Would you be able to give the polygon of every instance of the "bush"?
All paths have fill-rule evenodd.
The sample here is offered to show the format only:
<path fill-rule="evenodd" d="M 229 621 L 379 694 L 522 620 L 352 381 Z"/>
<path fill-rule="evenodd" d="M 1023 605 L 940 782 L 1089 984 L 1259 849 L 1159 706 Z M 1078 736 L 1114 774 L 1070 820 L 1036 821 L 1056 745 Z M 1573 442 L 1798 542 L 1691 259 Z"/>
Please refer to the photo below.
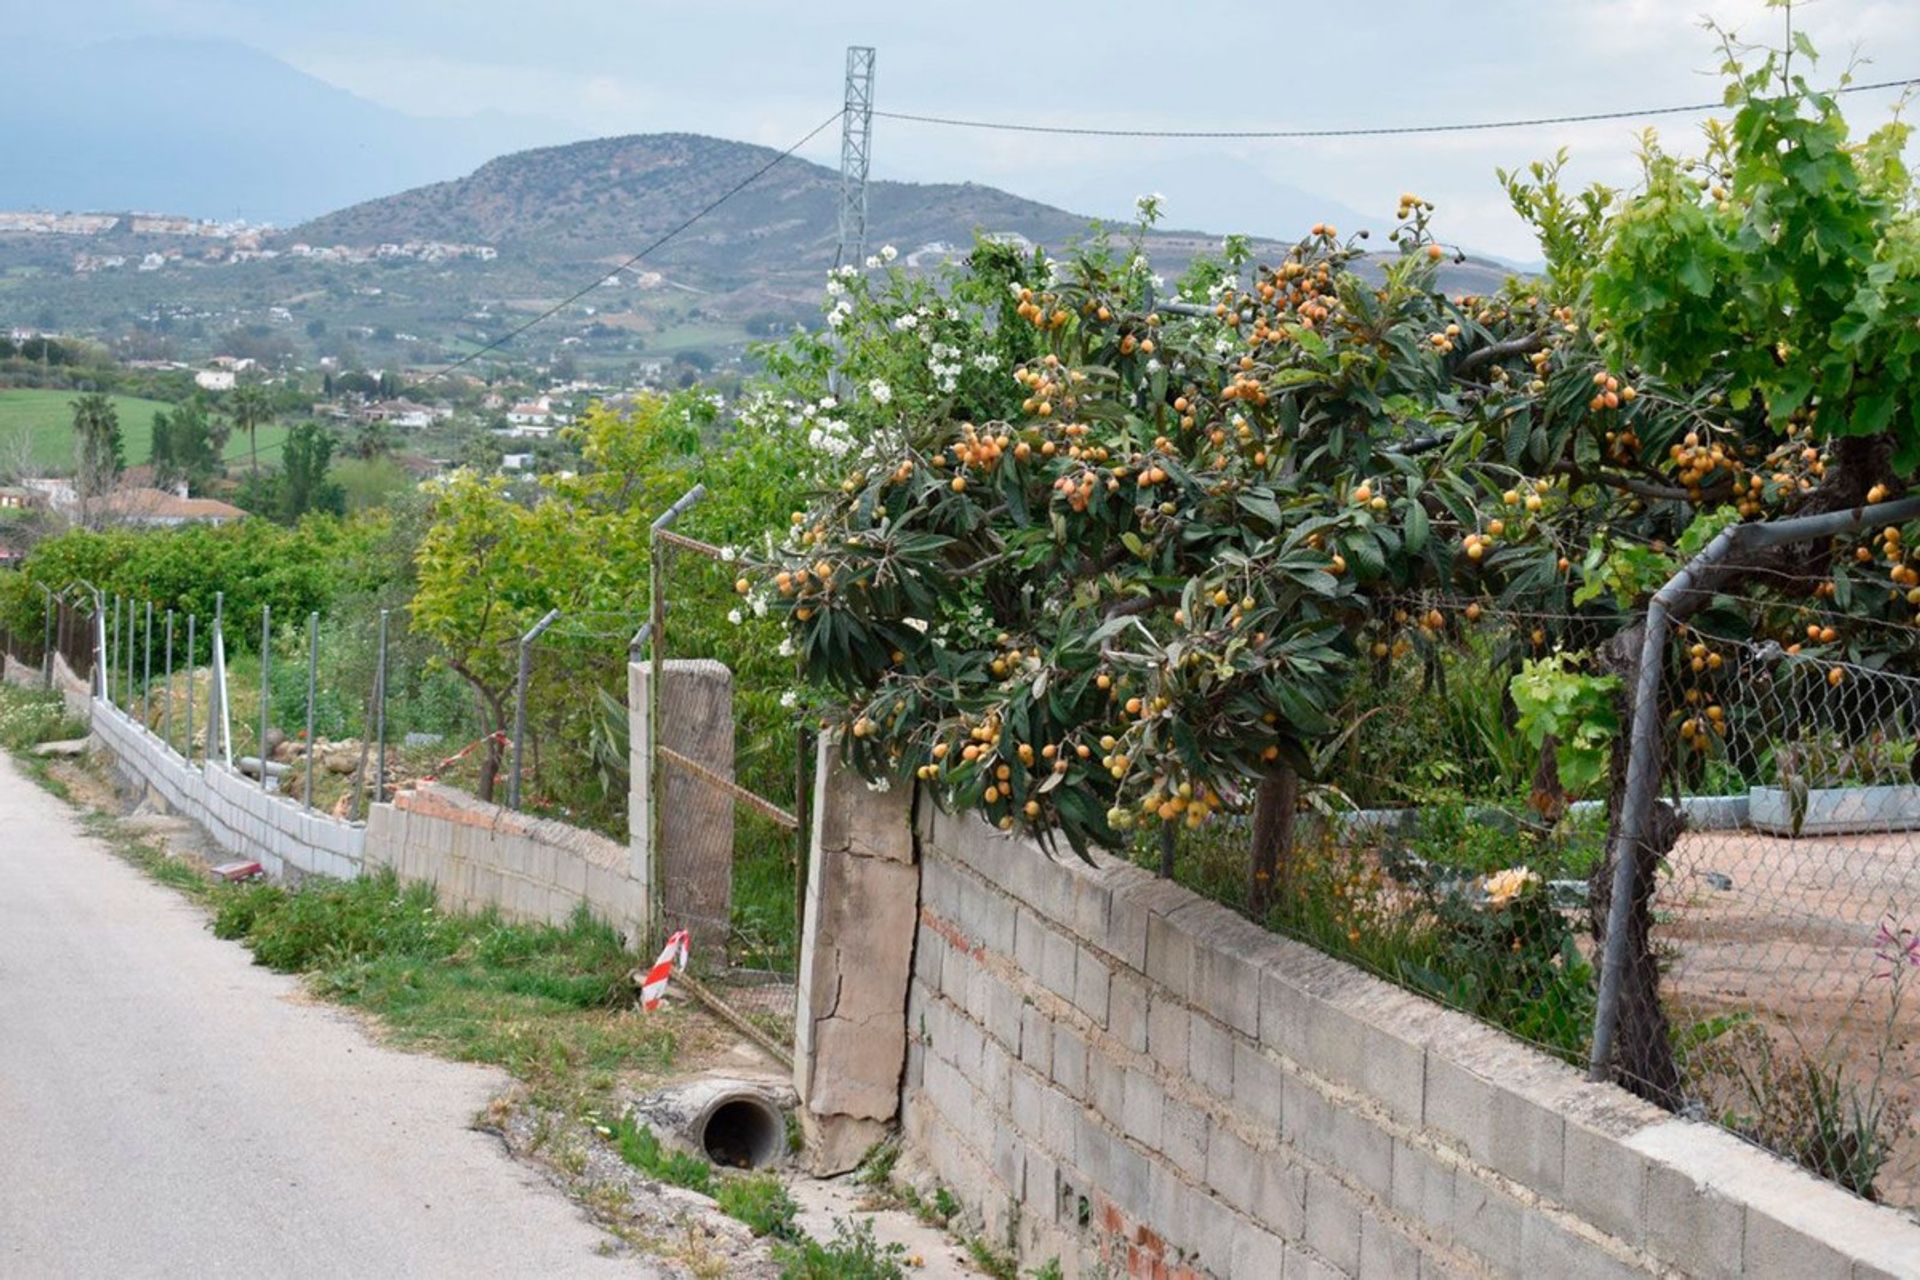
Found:
<path fill-rule="evenodd" d="M 834 1237 L 829 1243 L 808 1239 L 778 1248 L 775 1255 L 782 1268 L 782 1280 L 904 1280 L 906 1250 L 898 1243 L 882 1245 L 876 1240 L 870 1219 L 852 1223 L 843 1219 L 836 1222 Z"/>
<path fill-rule="evenodd" d="M 621 1156 L 629 1165 L 658 1180 L 706 1195 L 714 1194 L 714 1169 L 708 1162 L 692 1154 L 668 1148 L 662 1144 L 651 1128 L 634 1120 L 631 1116 L 623 1116 L 614 1126 L 614 1141 Z"/>
<path fill-rule="evenodd" d="M 84 725 L 68 716 L 61 695 L 53 691 L 26 689 L 9 685 L 0 685 L 0 747 L 10 750 L 22 750 L 43 742 L 84 737 L 88 731 Z"/>
<path fill-rule="evenodd" d="M 713 1193 L 722 1210 L 748 1226 L 755 1235 L 783 1240 L 796 1240 L 800 1234 L 796 1223 L 799 1207 L 778 1177 L 769 1172 L 724 1178 Z"/>

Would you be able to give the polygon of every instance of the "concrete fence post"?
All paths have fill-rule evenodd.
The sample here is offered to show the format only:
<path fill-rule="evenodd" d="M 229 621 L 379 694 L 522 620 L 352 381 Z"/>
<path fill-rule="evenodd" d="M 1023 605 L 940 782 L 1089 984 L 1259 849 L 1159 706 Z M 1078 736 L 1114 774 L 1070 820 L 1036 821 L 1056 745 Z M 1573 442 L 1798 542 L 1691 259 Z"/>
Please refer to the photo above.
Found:
<path fill-rule="evenodd" d="M 876 792 L 841 764 L 838 741 L 823 735 L 817 744 L 810 858 L 799 969 L 794 1070 L 808 1162 L 815 1174 L 829 1175 L 855 1168 L 865 1151 L 886 1133 L 897 1113 L 908 1044 L 907 1004 L 919 907 L 919 872 L 912 823 L 912 789 L 901 787 Z"/>
<path fill-rule="evenodd" d="M 659 745 L 730 784 L 734 781 L 733 674 L 724 664 L 708 659 L 683 659 L 661 663 L 664 697 L 662 707 L 653 707 L 653 665 L 647 662 L 629 663 L 630 877 L 641 885 L 647 919 L 661 921 L 667 933 L 684 927 L 692 934 L 695 960 L 722 958 L 730 930 L 735 798 L 686 769 L 667 761 L 659 768 L 659 820 L 649 782 L 655 762 L 654 726 L 658 725 Z"/>

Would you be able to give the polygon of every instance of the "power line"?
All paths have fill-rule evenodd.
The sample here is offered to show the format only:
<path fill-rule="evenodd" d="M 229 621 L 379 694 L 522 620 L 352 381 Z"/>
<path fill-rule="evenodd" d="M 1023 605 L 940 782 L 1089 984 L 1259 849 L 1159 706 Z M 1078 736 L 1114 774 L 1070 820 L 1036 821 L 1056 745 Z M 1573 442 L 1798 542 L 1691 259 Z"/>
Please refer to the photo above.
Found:
<path fill-rule="evenodd" d="M 583 298 L 609 278 L 627 270 L 715 211 L 722 205 L 792 155 L 840 118 L 844 111 L 844 106 L 711 202 L 610 270 L 601 272 L 596 278 L 567 297 L 498 338 L 449 364 L 428 377 L 427 382 L 435 381 L 490 352 L 498 349 Z"/>
<path fill-rule="evenodd" d="M 1675 106 L 1500 120 L 1419 125 L 1304 129 L 1238 130 L 1159 130 L 1014 123 L 875 110 L 876 117 L 931 125 L 1018 133 L 1125 138 L 1246 140 L 1342 138 L 1455 133 L 1634 119 L 1722 110 L 1727 104 L 1719 101 Z M 1835 94 L 1855 93 L 1920 85 L 1920 77 L 1844 86 L 1829 91 Z"/>

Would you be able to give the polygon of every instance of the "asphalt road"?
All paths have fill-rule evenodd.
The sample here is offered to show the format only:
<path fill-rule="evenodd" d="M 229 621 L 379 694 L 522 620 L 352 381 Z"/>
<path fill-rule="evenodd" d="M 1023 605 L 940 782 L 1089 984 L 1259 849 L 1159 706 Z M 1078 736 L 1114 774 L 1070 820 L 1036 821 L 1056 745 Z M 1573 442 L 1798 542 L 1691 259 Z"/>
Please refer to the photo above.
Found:
<path fill-rule="evenodd" d="M 643 1268 L 596 1253 L 605 1236 L 563 1195 L 504 1154 L 496 1140 L 467 1126 L 508 1079 L 497 1071 L 379 1048 L 345 1012 L 307 1000 L 294 980 L 254 967 L 242 947 L 213 938 L 200 911 L 118 859 L 0 753 L 0 1277 L 636 1276 Z"/>

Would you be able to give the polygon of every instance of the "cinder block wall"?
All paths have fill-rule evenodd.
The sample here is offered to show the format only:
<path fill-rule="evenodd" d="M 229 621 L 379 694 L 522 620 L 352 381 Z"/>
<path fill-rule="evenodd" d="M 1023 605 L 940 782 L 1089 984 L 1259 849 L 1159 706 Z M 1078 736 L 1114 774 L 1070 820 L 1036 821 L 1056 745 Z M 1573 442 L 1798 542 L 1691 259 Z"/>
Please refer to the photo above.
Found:
<path fill-rule="evenodd" d="M 1033 1267 L 1057 1255 L 1068 1275 L 1234 1277 L 1515 1275 L 1537 1277 L 1669 1274 L 1847 1279 L 1920 1274 L 1920 1227 L 1904 1215 L 1859 1200 L 1710 1126 L 1678 1119 L 1482 1025 L 1246 922 L 1232 912 L 1127 864 L 1090 867 L 925 805 L 917 828 L 922 891 L 907 1015 L 910 1043 L 902 1106 L 907 1176 L 948 1186 L 966 1207 L 968 1224 Z"/>
<path fill-rule="evenodd" d="M 260 784 L 219 762 L 194 766 L 124 711 L 96 698 L 91 707 L 92 734 L 113 757 L 123 778 L 163 802 L 168 810 L 193 820 L 206 830 L 220 848 L 238 857 L 258 861 L 271 875 L 316 874 L 339 878 L 356 877 L 362 864 L 365 829 L 305 808 L 294 797 L 261 790 Z"/>
<path fill-rule="evenodd" d="M 629 875 L 627 847 L 588 831 L 519 813 L 437 784 L 423 784 L 370 808 L 364 848 L 368 867 L 391 866 L 401 878 L 431 882 L 449 909 L 471 911 L 493 906 L 509 920 L 565 924 L 582 905 L 623 933 L 630 947 L 637 947 L 645 932 L 646 914 L 642 886 Z"/>
<path fill-rule="evenodd" d="M 638 946 L 645 933 L 646 914 L 643 887 L 630 875 L 628 847 L 590 832 L 518 813 L 433 783 L 399 793 L 391 803 L 371 805 L 365 826 L 304 809 L 294 797 L 263 791 L 257 781 L 219 763 L 192 765 L 128 714 L 96 698 L 89 707 L 93 734 L 127 782 L 205 829 L 223 851 L 259 862 L 273 876 L 314 874 L 349 880 L 366 868 L 392 867 L 401 878 L 431 882 L 450 909 L 475 910 L 493 906 L 509 919 L 564 924 L 581 905 L 625 934 L 629 946 Z M 6 678 L 20 678 L 13 665 Z"/>

